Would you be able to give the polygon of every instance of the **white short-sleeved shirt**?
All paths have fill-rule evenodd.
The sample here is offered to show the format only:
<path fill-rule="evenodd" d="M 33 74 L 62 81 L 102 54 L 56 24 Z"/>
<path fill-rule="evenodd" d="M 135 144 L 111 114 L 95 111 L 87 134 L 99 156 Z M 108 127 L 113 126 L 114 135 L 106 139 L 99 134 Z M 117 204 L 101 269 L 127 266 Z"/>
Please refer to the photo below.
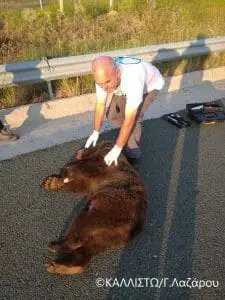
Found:
<path fill-rule="evenodd" d="M 164 84 L 164 80 L 162 76 L 157 68 L 151 64 L 142 60 L 138 63 L 125 64 L 121 63 L 116 63 L 121 73 L 121 79 L 120 86 L 113 93 L 119 96 L 124 95 L 126 96 L 126 109 L 136 109 L 140 104 L 143 100 L 143 95 L 155 89 L 161 90 Z M 107 97 L 107 92 L 103 89 L 96 83 L 96 93 L 97 99 L 101 100 L 105 100 Z"/>

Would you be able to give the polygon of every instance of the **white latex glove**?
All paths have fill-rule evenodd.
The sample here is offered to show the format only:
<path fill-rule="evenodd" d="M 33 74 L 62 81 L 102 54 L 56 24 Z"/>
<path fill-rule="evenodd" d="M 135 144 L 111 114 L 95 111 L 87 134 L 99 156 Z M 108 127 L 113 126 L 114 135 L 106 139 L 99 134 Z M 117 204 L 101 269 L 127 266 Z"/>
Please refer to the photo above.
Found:
<path fill-rule="evenodd" d="M 94 130 L 90 137 L 88 139 L 85 145 L 85 148 L 89 148 L 91 145 L 92 143 L 95 148 L 97 141 L 99 137 L 99 132 L 95 130 Z"/>
<path fill-rule="evenodd" d="M 108 153 L 104 158 L 104 160 L 109 167 L 113 161 L 117 167 L 118 162 L 117 164 L 117 161 L 119 156 L 122 150 L 122 148 L 121 148 L 116 145 L 108 152 Z"/>

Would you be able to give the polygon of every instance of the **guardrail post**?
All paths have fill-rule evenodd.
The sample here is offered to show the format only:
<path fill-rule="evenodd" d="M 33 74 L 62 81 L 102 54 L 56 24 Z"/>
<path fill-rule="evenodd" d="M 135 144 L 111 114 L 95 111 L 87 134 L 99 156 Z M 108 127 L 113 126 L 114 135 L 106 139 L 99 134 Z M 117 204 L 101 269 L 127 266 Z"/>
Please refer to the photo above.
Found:
<path fill-rule="evenodd" d="M 113 10 L 114 4 L 114 0 L 110 0 L 109 2 L 109 6 L 110 10 Z"/>
<path fill-rule="evenodd" d="M 49 97 L 52 101 L 54 98 L 53 91 L 51 81 L 47 81 L 48 91 Z"/>
<path fill-rule="evenodd" d="M 63 13 L 64 9 L 64 5 L 63 0 L 59 0 L 60 11 Z"/>

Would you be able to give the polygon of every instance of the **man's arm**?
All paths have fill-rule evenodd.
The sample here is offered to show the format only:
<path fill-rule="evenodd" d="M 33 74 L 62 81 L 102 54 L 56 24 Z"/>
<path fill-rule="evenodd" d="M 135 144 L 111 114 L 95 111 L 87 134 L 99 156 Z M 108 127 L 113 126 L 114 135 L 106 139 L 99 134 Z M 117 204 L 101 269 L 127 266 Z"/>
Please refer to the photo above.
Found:
<path fill-rule="evenodd" d="M 97 84 L 95 84 L 96 90 L 96 102 L 95 106 L 94 123 L 94 130 L 99 132 L 104 118 L 104 114 L 106 103 L 108 99 L 108 95 L 106 91 Z"/>
<path fill-rule="evenodd" d="M 110 166 L 112 162 L 115 162 L 115 165 L 117 165 L 117 160 L 121 152 L 127 141 L 128 140 L 134 124 L 137 112 L 137 109 L 133 110 L 135 109 L 130 110 L 126 109 L 125 112 L 125 118 L 123 123 L 120 129 L 119 135 L 114 146 L 110 151 L 104 158 L 106 164 Z"/>
<path fill-rule="evenodd" d="M 95 107 L 94 125 L 94 130 L 99 131 L 100 131 L 101 126 L 104 119 L 105 105 L 106 107 L 106 100 L 102 101 L 98 101 L 97 99 Z"/>
<path fill-rule="evenodd" d="M 121 148 L 123 148 L 127 142 L 128 140 L 134 124 L 137 112 L 137 109 L 126 109 L 125 112 L 125 118 L 120 129 L 119 135 L 116 141 L 116 145 Z"/>
<path fill-rule="evenodd" d="M 104 119 L 104 115 L 105 109 L 106 101 L 96 101 L 95 108 L 94 126 L 94 130 L 99 131 L 101 127 L 102 123 Z"/>
<path fill-rule="evenodd" d="M 121 126 L 120 130 L 119 135 L 116 141 L 116 145 L 121 148 L 123 148 L 127 142 L 128 140 L 134 125 L 138 109 L 139 106 L 143 99 L 144 79 L 144 73 L 140 71 L 139 69 L 138 74 L 127 74 L 127 78 L 130 79 L 126 82 L 128 87 L 126 91 L 126 99 L 125 114 L 125 118 Z"/>
<path fill-rule="evenodd" d="M 104 119 L 104 114 L 106 103 L 107 98 L 106 96 L 106 100 L 100 100 L 98 99 L 96 100 L 94 118 L 94 130 L 88 139 L 85 145 L 85 148 L 89 148 L 91 145 L 95 146 L 97 142 L 99 137 L 99 133 L 103 119 Z"/>

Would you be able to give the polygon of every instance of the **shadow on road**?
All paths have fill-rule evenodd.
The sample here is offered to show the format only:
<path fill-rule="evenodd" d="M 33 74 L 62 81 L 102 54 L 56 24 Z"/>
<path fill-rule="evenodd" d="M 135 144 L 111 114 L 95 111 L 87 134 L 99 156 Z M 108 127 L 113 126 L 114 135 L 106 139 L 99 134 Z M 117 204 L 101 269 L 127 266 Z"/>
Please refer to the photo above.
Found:
<path fill-rule="evenodd" d="M 45 118 L 41 112 L 42 106 L 42 105 L 46 105 L 46 103 L 38 103 L 34 105 L 31 105 L 28 107 L 27 116 L 25 120 L 18 128 L 14 129 L 16 133 L 19 137 L 29 134 L 31 132 L 36 131 L 34 130 L 40 127 L 40 126 L 48 121 L 49 120 Z M 10 64 L 6 64 L 6 72 L 8 72 L 12 74 L 12 83 L 16 84 L 21 80 L 20 76 L 21 76 L 18 72 L 14 71 L 13 72 L 12 65 Z M 3 117 L 2 121 L 4 121 L 10 128 L 10 124 L 8 124 L 7 119 L 12 114 L 17 110 L 17 107 L 14 107 L 8 110 L 8 115 L 7 113 L 3 113 Z M 35 61 L 33 68 L 34 68 L 36 73 L 35 76 L 40 79 L 42 78 L 42 74 L 38 66 L 39 61 L 37 61 L 37 64 Z"/>
<path fill-rule="evenodd" d="M 124 285 L 118 288 L 115 284 L 109 291 L 106 299 L 189 299 L 190 289 L 181 288 L 175 284 L 173 288 L 169 288 L 168 285 L 173 283 L 173 279 L 184 280 L 192 276 L 192 253 L 195 236 L 195 212 L 197 189 L 198 159 L 199 131 L 199 127 L 194 124 L 189 128 L 179 129 L 172 125 L 161 119 L 145 121 L 142 139 L 143 159 L 140 169 L 140 172 L 144 180 L 147 192 L 148 210 L 147 222 L 144 232 L 123 251 L 120 258 L 120 262 L 114 275 L 120 283 L 123 278 L 128 282 L 131 277 L 135 282 L 135 278 L 156 278 L 152 281 L 153 287 L 148 280 L 148 287 L 143 287 L 146 283 L 142 279 L 142 288 L 126 288 Z M 163 278 L 168 278 L 166 284 L 160 288 L 157 288 L 157 282 Z M 204 69 L 204 65 L 207 55 L 201 61 L 201 68 Z M 174 97 L 180 97 L 179 90 L 174 95 Z M 103 138 L 111 137 L 109 133 L 106 133 Z M 188 64 L 185 71 L 188 71 Z"/>

